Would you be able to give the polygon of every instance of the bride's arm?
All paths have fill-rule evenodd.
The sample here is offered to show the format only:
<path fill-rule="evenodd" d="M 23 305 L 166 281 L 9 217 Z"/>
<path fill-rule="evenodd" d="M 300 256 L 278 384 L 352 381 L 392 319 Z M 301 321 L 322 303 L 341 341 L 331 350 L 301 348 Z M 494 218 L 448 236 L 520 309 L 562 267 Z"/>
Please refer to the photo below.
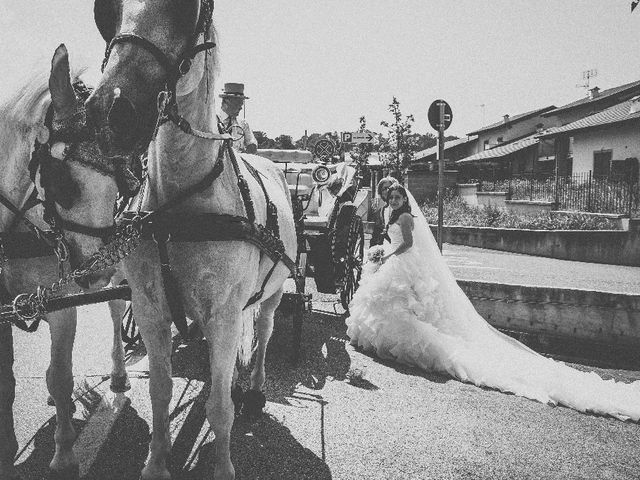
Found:
<path fill-rule="evenodd" d="M 412 215 L 407 213 L 403 213 L 398 219 L 397 222 L 401 229 L 403 240 L 396 250 L 382 257 L 383 262 L 393 255 L 399 255 L 405 252 L 413 246 L 413 233 L 414 223 Z"/>

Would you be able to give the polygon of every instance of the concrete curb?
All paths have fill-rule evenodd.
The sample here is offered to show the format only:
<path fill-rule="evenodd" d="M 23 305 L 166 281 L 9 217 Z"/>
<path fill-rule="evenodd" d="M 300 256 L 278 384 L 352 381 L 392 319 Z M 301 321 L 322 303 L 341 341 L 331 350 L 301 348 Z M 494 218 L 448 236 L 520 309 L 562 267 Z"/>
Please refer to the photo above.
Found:
<path fill-rule="evenodd" d="M 502 330 L 535 336 L 538 343 L 574 343 L 587 356 L 599 346 L 606 346 L 608 351 L 623 354 L 630 361 L 640 363 L 640 355 L 634 352 L 640 351 L 640 295 L 601 292 L 585 290 L 527 286 L 463 280 L 458 280 L 458 284 L 470 299 L 479 314 L 495 327 Z"/>

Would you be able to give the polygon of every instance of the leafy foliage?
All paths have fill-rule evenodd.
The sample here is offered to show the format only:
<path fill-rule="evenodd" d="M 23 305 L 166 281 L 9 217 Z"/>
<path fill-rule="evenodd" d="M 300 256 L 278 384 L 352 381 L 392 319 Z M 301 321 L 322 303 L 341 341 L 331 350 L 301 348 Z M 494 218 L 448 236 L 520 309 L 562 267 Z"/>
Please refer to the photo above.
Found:
<path fill-rule="evenodd" d="M 518 214 L 510 212 L 491 206 L 482 208 L 467 205 L 462 198 L 456 195 L 453 191 L 448 191 L 444 198 L 443 219 L 443 224 L 448 225 L 480 227 L 509 228 L 539 230 L 618 230 L 618 224 L 610 218 L 594 216 L 578 212 L 574 213 L 542 212 L 535 214 Z M 430 224 L 437 224 L 438 216 L 437 201 L 426 202 L 422 207 L 422 211 Z"/>
<path fill-rule="evenodd" d="M 408 115 L 403 118 L 400 108 L 400 103 L 394 95 L 391 105 L 389 104 L 388 109 L 392 116 L 393 122 L 382 121 L 380 124 L 388 129 L 388 136 L 386 141 L 380 145 L 380 152 L 383 153 L 383 160 L 393 171 L 398 178 L 402 181 L 403 173 L 417 150 L 416 138 L 412 133 L 412 127 L 415 120 L 413 115 Z"/>

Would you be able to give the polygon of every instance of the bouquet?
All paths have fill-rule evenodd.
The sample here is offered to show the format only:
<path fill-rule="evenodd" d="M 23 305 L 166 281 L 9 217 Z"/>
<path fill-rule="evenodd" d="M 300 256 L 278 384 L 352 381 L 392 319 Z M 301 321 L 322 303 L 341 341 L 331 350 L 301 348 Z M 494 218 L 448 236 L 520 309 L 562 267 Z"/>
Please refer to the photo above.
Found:
<path fill-rule="evenodd" d="M 367 259 L 368 257 L 368 262 L 378 264 L 382 263 L 382 258 L 385 254 L 383 246 L 377 245 L 370 248 L 368 251 Z"/>

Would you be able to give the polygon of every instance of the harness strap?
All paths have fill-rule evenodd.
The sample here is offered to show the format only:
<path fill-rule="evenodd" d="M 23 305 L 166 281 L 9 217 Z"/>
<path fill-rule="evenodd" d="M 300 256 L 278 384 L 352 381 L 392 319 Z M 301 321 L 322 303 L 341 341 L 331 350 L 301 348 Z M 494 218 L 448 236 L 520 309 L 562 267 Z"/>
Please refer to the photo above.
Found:
<path fill-rule="evenodd" d="M 34 191 L 36 196 L 35 200 L 36 204 L 32 199 L 34 193 L 31 194 L 25 205 L 25 208 L 21 209 L 18 208 L 8 199 L 4 195 L 0 194 L 0 203 L 12 212 L 16 216 L 13 221 L 10 230 L 13 229 L 18 221 L 22 221 L 37 238 L 44 242 L 52 248 L 56 247 L 56 241 L 48 236 L 46 231 L 41 229 L 25 217 L 25 212 L 32 208 L 40 202 L 37 198 L 37 191 L 34 186 Z"/>
<path fill-rule="evenodd" d="M 28 198 L 24 205 L 20 211 L 20 215 L 16 215 L 13 220 L 8 230 L 10 232 L 14 230 L 22 219 L 26 219 L 25 215 L 27 211 L 35 207 L 42 202 L 40 200 L 38 197 L 38 192 L 34 185 L 31 193 Z"/>
<path fill-rule="evenodd" d="M 266 188 L 259 172 L 247 161 L 243 157 L 243 161 L 246 167 L 259 184 L 263 192 L 267 207 L 267 212 L 266 227 L 274 236 L 279 237 L 278 213 L 276 205 L 271 201 Z"/>
<path fill-rule="evenodd" d="M 261 286 L 260 290 L 253 295 L 248 301 L 243 310 L 247 309 L 247 308 L 261 299 L 264 293 L 264 290 L 274 271 L 278 263 L 274 261 L 274 263 L 270 269 L 265 277 Z"/>
<path fill-rule="evenodd" d="M 230 140 L 225 140 L 224 146 L 229 154 L 230 160 L 237 178 L 238 185 L 248 218 L 251 223 L 255 222 L 255 210 L 248 183 L 240 171 L 237 159 Z M 220 122 L 218 125 L 220 130 L 223 130 Z"/>
<path fill-rule="evenodd" d="M 157 245 L 160 260 L 161 272 L 165 293 L 171 316 L 180 334 L 185 341 L 190 339 L 190 335 L 186 320 L 186 316 L 182 302 L 180 300 L 178 292 L 178 284 L 172 271 L 169 258 L 167 246 L 169 235 L 159 236 L 154 234 L 153 238 Z"/>
<path fill-rule="evenodd" d="M 221 161 L 224 153 L 224 149 L 220 147 L 217 159 L 211 172 L 208 174 L 201 180 L 188 189 L 179 193 L 178 195 L 154 211 L 149 214 L 155 216 L 167 211 L 179 204 L 192 195 L 202 191 L 211 186 L 214 181 L 221 175 L 224 169 L 224 162 Z"/>

